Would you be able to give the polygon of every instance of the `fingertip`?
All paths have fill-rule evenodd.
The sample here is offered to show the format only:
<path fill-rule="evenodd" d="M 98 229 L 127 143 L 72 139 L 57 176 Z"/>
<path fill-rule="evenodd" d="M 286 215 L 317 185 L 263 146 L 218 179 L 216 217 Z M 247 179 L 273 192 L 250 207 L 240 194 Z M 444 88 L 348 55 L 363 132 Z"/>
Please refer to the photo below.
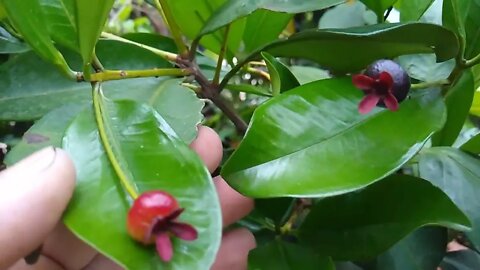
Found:
<path fill-rule="evenodd" d="M 244 228 L 240 228 L 225 233 L 222 239 L 222 242 L 214 264 L 211 269 L 214 270 L 222 270 L 226 269 L 233 270 L 243 270 L 247 269 L 248 261 L 248 255 L 250 251 L 256 247 L 256 241 L 252 233 L 248 230 Z"/>
<path fill-rule="evenodd" d="M 250 198 L 244 196 L 229 186 L 227 182 L 219 176 L 214 178 L 214 181 L 219 198 L 222 212 L 223 226 L 226 227 L 239 220 L 247 215 L 253 210 L 254 206 L 254 200 Z"/>
<path fill-rule="evenodd" d="M 0 270 L 4 266 L 11 264 L 16 260 L 26 255 L 40 245 L 57 224 L 73 193 L 75 182 L 75 171 L 73 163 L 63 150 L 49 147 L 35 153 L 14 165 L 0 174 L 0 220 L 2 224 L 0 232 L 0 246 L 9 246 L 8 251 L 0 253 Z M 28 235 L 28 237 L 17 237 L 22 235 Z"/>
<path fill-rule="evenodd" d="M 220 165 L 222 159 L 223 153 L 223 148 L 221 140 L 217 133 L 212 129 L 208 127 L 204 126 L 199 126 L 197 138 L 189 146 L 198 154 L 205 164 L 210 172 L 214 172 L 216 168 Z"/>

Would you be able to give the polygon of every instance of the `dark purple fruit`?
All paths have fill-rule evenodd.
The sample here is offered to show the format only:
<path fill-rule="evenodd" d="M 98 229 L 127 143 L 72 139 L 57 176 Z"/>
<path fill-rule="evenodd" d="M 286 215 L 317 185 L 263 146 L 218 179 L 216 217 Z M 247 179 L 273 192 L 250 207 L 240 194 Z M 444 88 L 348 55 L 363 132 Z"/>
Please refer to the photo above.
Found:
<path fill-rule="evenodd" d="M 386 106 L 389 110 L 394 111 L 398 110 L 398 103 L 406 99 L 408 95 L 411 86 L 410 82 L 410 78 L 404 69 L 399 65 L 393 61 L 384 59 L 376 61 L 366 68 L 363 74 L 354 75 L 352 79 L 354 85 L 363 91 L 366 95 L 359 105 L 359 112 L 365 114 L 371 111 L 376 106 Z"/>

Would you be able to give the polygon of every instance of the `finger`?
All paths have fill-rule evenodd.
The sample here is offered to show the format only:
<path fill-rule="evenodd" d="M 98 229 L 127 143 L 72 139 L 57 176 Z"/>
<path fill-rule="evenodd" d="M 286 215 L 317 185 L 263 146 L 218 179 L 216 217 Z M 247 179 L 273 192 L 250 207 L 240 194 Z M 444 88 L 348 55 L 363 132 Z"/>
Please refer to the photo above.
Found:
<path fill-rule="evenodd" d="M 118 265 L 111 260 L 100 254 L 98 254 L 88 266 L 83 269 L 84 270 L 122 270 L 123 268 Z"/>
<path fill-rule="evenodd" d="M 211 270 L 246 270 L 248 262 L 248 255 L 249 251 L 256 247 L 255 239 L 252 233 L 246 229 L 238 229 L 233 231 L 225 233 L 222 239 L 221 245 L 216 257 L 217 258 Z"/>
<path fill-rule="evenodd" d="M 210 172 L 214 172 L 219 165 L 222 159 L 223 151 L 222 143 L 218 135 L 215 131 L 208 127 L 203 126 L 199 126 L 197 138 L 191 143 L 190 147 L 198 154 L 205 164 Z"/>
<path fill-rule="evenodd" d="M 239 220 L 249 214 L 252 210 L 254 206 L 254 200 L 246 197 L 242 195 L 229 186 L 220 176 L 214 178 L 214 181 L 219 198 L 222 212 L 223 226 L 226 227 Z"/>
<path fill-rule="evenodd" d="M 65 268 L 61 266 L 54 261 L 44 256 L 40 256 L 38 260 L 34 265 L 30 265 L 26 264 L 24 260 L 20 260 L 10 268 L 7 269 L 10 270 L 64 270 Z"/>
<path fill-rule="evenodd" d="M 72 195 L 75 183 L 75 172 L 73 164 L 64 151 L 50 147 L 40 151 L 4 171 L 0 175 L 0 246 L 5 247 L 0 254 L 0 269 L 4 269 L 40 246 L 58 222 Z"/>
<path fill-rule="evenodd" d="M 42 253 L 55 261 L 61 265 L 66 269 L 81 269 L 88 265 L 98 253 L 98 252 L 82 241 L 69 231 L 63 223 L 59 223 L 54 230 L 48 237 L 44 244 Z"/>

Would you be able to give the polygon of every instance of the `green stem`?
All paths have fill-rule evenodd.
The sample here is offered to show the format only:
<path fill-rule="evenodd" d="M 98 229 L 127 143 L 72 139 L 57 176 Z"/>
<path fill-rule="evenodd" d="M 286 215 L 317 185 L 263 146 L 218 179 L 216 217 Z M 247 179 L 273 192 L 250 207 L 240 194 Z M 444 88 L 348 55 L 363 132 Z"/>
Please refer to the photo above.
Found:
<path fill-rule="evenodd" d="M 138 196 L 137 188 L 131 183 L 126 175 L 123 171 L 114 153 L 113 148 L 108 139 L 107 130 L 106 132 L 107 126 L 105 125 L 104 112 L 103 95 L 100 83 L 94 83 L 92 91 L 93 91 L 93 101 L 95 117 L 97 124 L 100 137 L 104 148 L 108 158 L 122 185 L 131 198 L 135 200 Z"/>
<path fill-rule="evenodd" d="M 98 82 L 116 80 L 126 79 L 133 78 L 154 77 L 163 76 L 186 76 L 191 74 L 191 72 L 185 69 L 172 68 L 168 69 L 159 69 L 137 70 L 107 70 L 97 73 L 91 74 L 90 79 L 93 82 Z"/>
<path fill-rule="evenodd" d="M 151 52 L 167 60 L 172 62 L 176 62 L 178 55 L 170 52 L 165 51 L 149 46 L 129 40 L 115 35 L 110 33 L 104 32 L 102 32 L 101 37 L 106 39 L 118 41 L 136 46 L 142 48 Z"/>
<path fill-rule="evenodd" d="M 157 9 L 162 15 L 166 24 L 167 24 L 170 30 L 170 32 L 176 44 L 180 54 L 185 56 L 188 54 L 188 50 L 182 39 L 181 32 L 179 28 L 179 27 L 175 21 L 174 17 L 170 10 L 166 1 L 167 0 L 155 0 L 154 2 Z"/>
<path fill-rule="evenodd" d="M 424 82 L 416 84 L 412 84 L 411 88 L 414 89 L 421 89 L 433 87 L 437 87 L 446 85 L 450 84 L 450 81 L 445 79 L 445 80 L 434 81 L 430 82 Z"/>
<path fill-rule="evenodd" d="M 472 67 L 478 64 L 480 64 L 480 54 L 478 54 L 478 55 L 469 60 L 466 60 L 464 64 L 466 68 Z"/>
<path fill-rule="evenodd" d="M 230 25 L 227 25 L 225 32 L 224 38 L 220 53 L 219 54 L 216 69 L 215 74 L 213 79 L 213 83 L 214 85 L 218 85 L 220 79 L 220 75 L 222 68 L 225 55 L 228 38 L 230 29 Z"/>

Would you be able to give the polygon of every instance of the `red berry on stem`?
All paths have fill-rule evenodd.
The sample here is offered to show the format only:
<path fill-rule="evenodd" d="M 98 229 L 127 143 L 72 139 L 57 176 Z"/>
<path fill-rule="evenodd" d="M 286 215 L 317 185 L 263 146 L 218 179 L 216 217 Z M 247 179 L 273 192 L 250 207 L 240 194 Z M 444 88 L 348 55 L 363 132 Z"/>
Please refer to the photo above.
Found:
<path fill-rule="evenodd" d="M 146 245 L 155 243 L 157 248 L 157 252 L 162 260 L 166 262 L 170 261 L 173 256 L 173 249 L 170 237 L 172 235 L 187 241 L 193 241 L 199 236 L 194 227 L 188 224 L 175 221 L 184 210 L 179 205 L 176 199 L 171 195 L 163 191 L 150 191 L 142 194 L 136 199 L 128 213 L 127 220 L 127 229 L 132 238 Z"/>

